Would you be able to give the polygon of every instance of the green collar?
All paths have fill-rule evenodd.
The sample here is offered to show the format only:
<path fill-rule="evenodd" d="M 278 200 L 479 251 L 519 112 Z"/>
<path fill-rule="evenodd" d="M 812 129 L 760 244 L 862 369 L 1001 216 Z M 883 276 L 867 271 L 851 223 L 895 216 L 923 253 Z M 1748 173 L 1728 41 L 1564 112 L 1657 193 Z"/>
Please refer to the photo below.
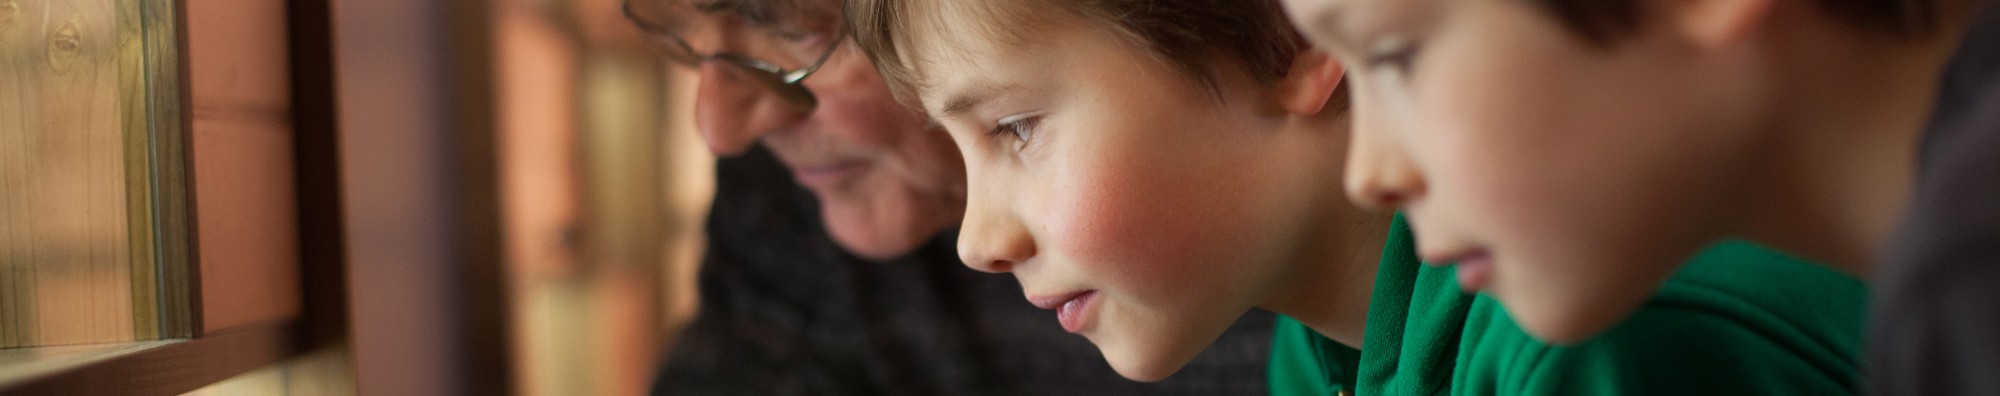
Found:
<path fill-rule="evenodd" d="M 1354 389 L 1361 395 L 1418 395 L 1441 394 L 1449 391 L 1464 324 L 1474 297 L 1459 291 L 1452 268 L 1424 266 L 1417 256 L 1414 238 L 1405 219 L 1399 216 L 1393 221 L 1383 252 L 1367 316 L 1363 348 L 1358 352 L 1329 339 L 1315 337 L 1325 373 L 1335 389 Z"/>

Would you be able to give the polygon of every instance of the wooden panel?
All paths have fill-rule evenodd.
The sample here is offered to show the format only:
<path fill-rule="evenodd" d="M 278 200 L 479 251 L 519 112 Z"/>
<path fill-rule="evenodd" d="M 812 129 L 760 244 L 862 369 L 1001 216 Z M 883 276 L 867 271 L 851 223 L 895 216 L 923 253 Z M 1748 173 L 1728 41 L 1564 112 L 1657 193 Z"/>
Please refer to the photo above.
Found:
<path fill-rule="evenodd" d="M 290 110 L 290 90 L 284 2 L 275 0 L 205 0 L 187 2 L 189 76 L 194 118 L 189 154 L 192 159 L 200 280 L 201 331 L 211 332 L 248 324 L 293 319 L 301 313 L 294 167 Z"/>
<path fill-rule="evenodd" d="M 133 339 L 132 307 L 124 140 L 121 119 L 118 13 L 112 0 L 0 0 L 0 347 L 28 345 L 58 345 Z"/>

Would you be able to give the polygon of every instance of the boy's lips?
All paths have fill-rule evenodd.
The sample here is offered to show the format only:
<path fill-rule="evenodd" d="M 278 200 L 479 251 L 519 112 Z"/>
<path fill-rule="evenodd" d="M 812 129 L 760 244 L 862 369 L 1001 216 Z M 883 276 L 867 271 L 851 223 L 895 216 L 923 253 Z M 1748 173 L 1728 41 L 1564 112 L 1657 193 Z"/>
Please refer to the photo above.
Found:
<path fill-rule="evenodd" d="M 1489 251 L 1482 250 L 1474 250 L 1465 253 L 1433 256 L 1435 259 L 1427 257 L 1426 261 L 1432 263 L 1440 263 L 1456 267 L 1456 276 L 1462 291 L 1469 293 L 1480 291 L 1486 289 L 1491 281 L 1494 269 L 1493 258 Z"/>
<path fill-rule="evenodd" d="M 1029 296 L 1028 300 L 1037 307 L 1044 309 L 1056 310 L 1059 321 L 1065 330 L 1071 333 L 1078 333 L 1085 327 L 1089 314 L 1092 310 L 1097 292 L 1093 290 L 1051 295 Z"/>

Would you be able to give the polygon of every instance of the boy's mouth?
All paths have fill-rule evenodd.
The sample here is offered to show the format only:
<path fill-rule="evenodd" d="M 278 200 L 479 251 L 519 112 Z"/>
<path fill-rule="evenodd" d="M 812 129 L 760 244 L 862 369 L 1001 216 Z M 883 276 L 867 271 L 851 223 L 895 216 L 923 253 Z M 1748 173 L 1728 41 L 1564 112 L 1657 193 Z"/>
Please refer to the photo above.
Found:
<path fill-rule="evenodd" d="M 1490 252 L 1483 250 L 1475 250 L 1466 253 L 1444 256 L 1432 262 L 1437 263 L 1444 263 L 1455 267 L 1457 280 L 1462 291 L 1468 293 L 1472 293 L 1487 289 L 1492 279 L 1494 269 L 1493 258 Z"/>
<path fill-rule="evenodd" d="M 1097 292 L 1093 290 L 1089 290 L 1056 295 L 1030 296 L 1029 301 L 1039 308 L 1045 309 L 1056 310 L 1059 322 L 1067 332 L 1074 333 L 1080 332 L 1086 325 L 1088 315 L 1091 311 Z"/>

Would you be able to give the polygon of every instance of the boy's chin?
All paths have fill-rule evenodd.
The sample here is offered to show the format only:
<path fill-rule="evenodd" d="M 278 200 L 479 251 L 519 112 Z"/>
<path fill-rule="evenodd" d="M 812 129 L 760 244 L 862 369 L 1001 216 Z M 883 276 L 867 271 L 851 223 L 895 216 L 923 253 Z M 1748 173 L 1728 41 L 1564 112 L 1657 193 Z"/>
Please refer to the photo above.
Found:
<path fill-rule="evenodd" d="M 1572 345 L 1584 342 L 1614 327 L 1633 312 L 1644 300 L 1627 302 L 1621 297 L 1581 298 L 1557 298 L 1546 295 L 1532 295 L 1515 299 L 1516 305 L 1506 305 L 1506 309 L 1520 328 L 1539 341 L 1556 345 Z M 1532 298 L 1539 298 L 1543 301 L 1527 301 Z M 1594 303 L 1578 303 L 1578 301 L 1589 301 Z M 1503 305 L 1511 303 L 1503 299 Z"/>
<path fill-rule="evenodd" d="M 1113 369 L 1122 376 L 1133 381 L 1152 382 L 1163 380 L 1175 374 L 1193 360 L 1200 350 L 1187 351 L 1155 345 L 1140 345 L 1133 343 L 1104 342 L 1093 339 Z"/>

